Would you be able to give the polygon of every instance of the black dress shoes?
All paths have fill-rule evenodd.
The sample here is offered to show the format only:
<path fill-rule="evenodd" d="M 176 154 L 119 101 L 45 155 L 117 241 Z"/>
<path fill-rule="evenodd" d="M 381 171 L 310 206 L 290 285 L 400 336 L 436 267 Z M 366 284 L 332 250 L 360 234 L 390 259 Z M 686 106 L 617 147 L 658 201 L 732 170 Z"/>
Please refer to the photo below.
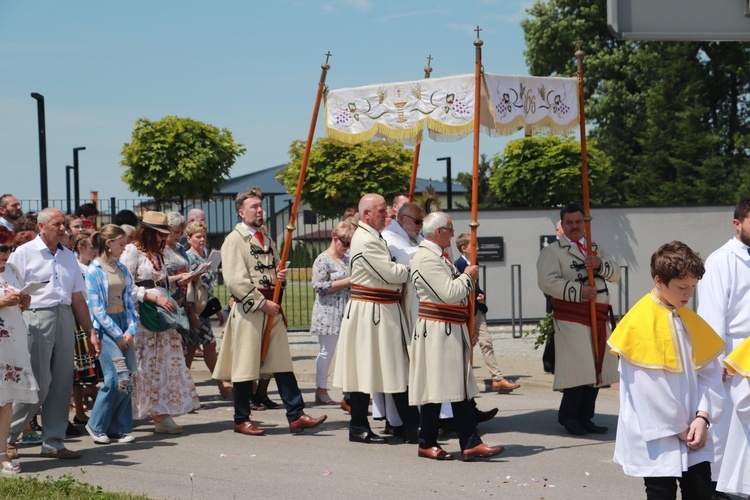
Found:
<path fill-rule="evenodd" d="M 587 434 L 587 429 L 577 420 L 572 419 L 561 422 L 561 423 L 570 434 L 575 435 L 583 435 Z"/>
<path fill-rule="evenodd" d="M 489 420 L 495 417 L 498 412 L 498 408 L 494 408 L 491 410 L 485 412 L 475 408 L 476 423 L 481 423 Z"/>
<path fill-rule="evenodd" d="M 370 444 L 382 444 L 387 443 L 387 439 L 384 437 L 376 434 L 371 431 L 367 431 L 360 433 L 349 433 L 349 441 Z"/>
<path fill-rule="evenodd" d="M 604 434 L 608 432 L 608 427 L 604 426 L 599 426 L 595 424 L 590 420 L 582 421 L 582 426 L 587 432 L 597 434 Z"/>

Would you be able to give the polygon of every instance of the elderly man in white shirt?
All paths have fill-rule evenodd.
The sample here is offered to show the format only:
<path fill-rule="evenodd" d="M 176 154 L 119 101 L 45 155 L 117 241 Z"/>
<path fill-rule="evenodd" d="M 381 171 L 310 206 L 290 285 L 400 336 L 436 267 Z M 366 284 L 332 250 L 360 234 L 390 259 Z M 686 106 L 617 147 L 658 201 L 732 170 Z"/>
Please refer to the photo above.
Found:
<path fill-rule="evenodd" d="M 21 273 L 25 283 L 50 281 L 47 285 L 31 295 L 31 305 L 24 315 L 32 342 L 31 348 L 32 370 L 40 388 L 38 404 L 14 404 L 13 417 L 7 449 L 9 457 L 19 455 L 15 443 L 26 424 L 43 404 L 42 423 L 42 448 L 41 453 L 43 457 L 67 459 L 79 458 L 82 453 L 66 449 L 63 442 L 68 424 L 69 403 L 73 380 L 73 371 L 75 319 L 89 334 L 89 340 L 93 353 L 98 356 L 100 349 L 100 343 L 92 323 L 85 297 L 85 283 L 75 255 L 59 243 L 65 233 L 65 215 L 57 209 L 46 208 L 37 215 L 39 234 L 35 240 L 18 248 L 12 255 L 9 260 Z"/>

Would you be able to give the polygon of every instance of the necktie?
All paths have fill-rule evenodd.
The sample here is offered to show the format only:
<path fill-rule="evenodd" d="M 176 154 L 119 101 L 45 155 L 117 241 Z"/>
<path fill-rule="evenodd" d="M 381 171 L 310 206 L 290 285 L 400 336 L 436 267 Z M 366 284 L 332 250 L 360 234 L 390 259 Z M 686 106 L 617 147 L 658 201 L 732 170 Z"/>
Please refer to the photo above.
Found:
<path fill-rule="evenodd" d="M 573 243 L 576 245 L 580 252 L 583 256 L 586 256 L 586 253 L 585 248 L 580 241 L 574 241 Z"/>
<path fill-rule="evenodd" d="M 256 231 L 254 236 L 258 241 L 263 248 L 264 246 L 264 240 L 263 233 L 259 230 L 257 231 Z"/>
<path fill-rule="evenodd" d="M 443 251 L 442 254 L 443 257 L 447 259 L 450 259 L 450 255 L 445 251 Z"/>

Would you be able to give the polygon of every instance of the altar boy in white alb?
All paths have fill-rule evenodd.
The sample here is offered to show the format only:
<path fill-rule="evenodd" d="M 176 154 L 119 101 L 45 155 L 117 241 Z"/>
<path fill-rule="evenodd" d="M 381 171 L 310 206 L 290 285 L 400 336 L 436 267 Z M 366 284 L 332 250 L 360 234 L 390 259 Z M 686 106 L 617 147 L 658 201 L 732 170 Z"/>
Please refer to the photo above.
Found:
<path fill-rule="evenodd" d="M 683 243 L 676 241 L 661 246 L 651 257 L 651 271 L 655 287 L 626 314 L 612 334 L 608 342 L 613 354 L 619 355 L 620 387 L 620 405 L 614 461 L 622 466 L 625 474 L 643 478 L 648 499 L 676 499 L 678 482 L 684 498 L 710 499 L 713 491 L 710 463 L 714 461 L 713 443 L 709 436 L 709 426 L 721 416 L 724 394 L 721 368 L 717 358 L 724 350 L 724 342 L 703 319 L 687 307 L 697 283 L 705 272 L 701 258 Z"/>

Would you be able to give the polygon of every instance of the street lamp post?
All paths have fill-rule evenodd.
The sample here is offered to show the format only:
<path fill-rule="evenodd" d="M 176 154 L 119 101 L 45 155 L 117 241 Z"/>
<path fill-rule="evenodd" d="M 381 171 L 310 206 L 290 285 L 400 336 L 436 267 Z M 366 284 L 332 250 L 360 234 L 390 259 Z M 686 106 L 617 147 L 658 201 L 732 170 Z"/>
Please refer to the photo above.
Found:
<path fill-rule="evenodd" d="M 446 193 L 447 197 L 447 208 L 452 210 L 452 187 L 451 164 L 451 157 L 444 157 L 440 158 L 437 158 L 437 161 L 445 161 L 446 163 L 447 177 L 446 175 L 447 183 L 447 189 Z"/>
<path fill-rule="evenodd" d="M 45 119 L 45 115 L 44 96 L 38 93 L 34 92 L 30 94 L 37 102 L 38 124 L 39 147 L 40 165 L 40 183 L 41 205 L 42 209 L 48 208 L 48 194 L 47 171 L 46 144 Z"/>
<path fill-rule="evenodd" d="M 72 214 L 71 207 L 71 196 L 70 173 L 71 170 L 75 170 L 74 166 L 67 165 L 65 174 L 66 178 L 66 190 L 67 210 L 67 214 Z"/>
<path fill-rule="evenodd" d="M 80 205 L 79 177 L 79 164 L 78 155 L 79 151 L 87 149 L 85 147 L 77 147 L 73 149 L 74 163 L 73 167 L 74 169 L 74 183 L 75 205 L 76 210 Z"/>

